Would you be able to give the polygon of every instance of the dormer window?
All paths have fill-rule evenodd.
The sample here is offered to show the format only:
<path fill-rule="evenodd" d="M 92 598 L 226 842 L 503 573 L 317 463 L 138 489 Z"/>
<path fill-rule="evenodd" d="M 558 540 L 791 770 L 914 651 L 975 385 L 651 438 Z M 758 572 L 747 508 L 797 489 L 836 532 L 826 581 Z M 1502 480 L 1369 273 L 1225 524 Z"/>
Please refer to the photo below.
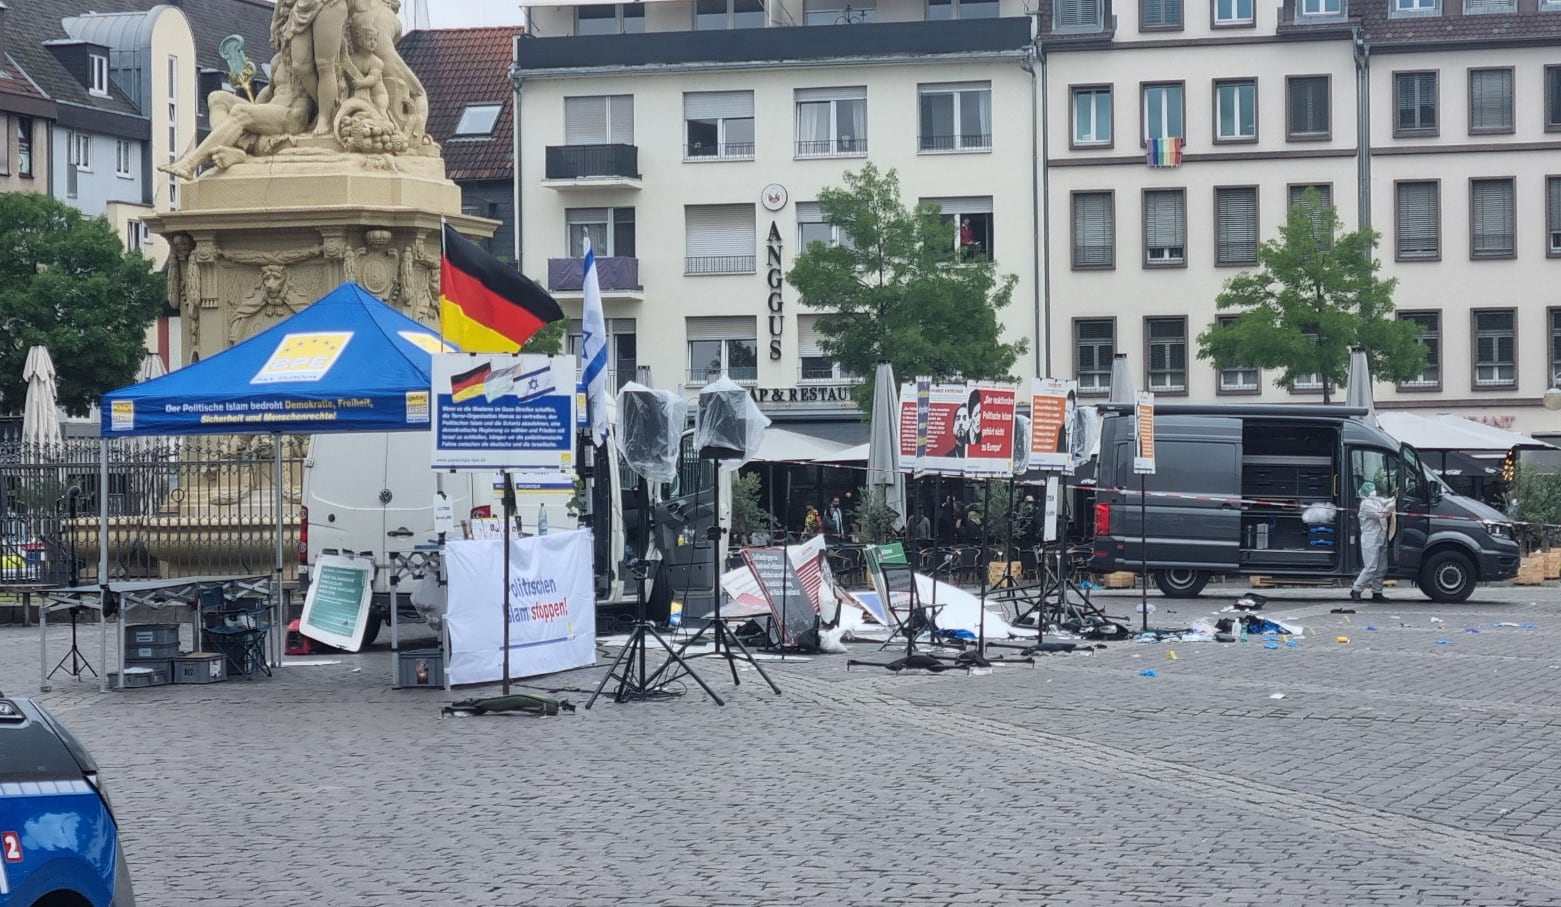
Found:
<path fill-rule="evenodd" d="M 109 74 L 108 59 L 105 55 L 89 54 L 89 91 L 93 96 L 108 97 L 109 93 Z"/>
<path fill-rule="evenodd" d="M 1334 18 L 1341 17 L 1344 13 L 1343 0 L 1300 0 L 1299 10 L 1302 17 L 1311 18 Z"/>
<path fill-rule="evenodd" d="M 501 109 L 500 104 L 474 104 L 466 106 L 452 135 L 468 137 L 487 136 L 492 134 Z"/>

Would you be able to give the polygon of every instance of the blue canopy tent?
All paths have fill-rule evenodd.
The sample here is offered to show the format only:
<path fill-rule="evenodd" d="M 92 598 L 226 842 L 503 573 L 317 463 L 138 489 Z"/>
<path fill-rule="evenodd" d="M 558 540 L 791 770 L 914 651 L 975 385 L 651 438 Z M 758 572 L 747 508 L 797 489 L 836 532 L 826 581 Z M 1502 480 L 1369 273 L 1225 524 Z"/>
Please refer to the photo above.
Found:
<path fill-rule="evenodd" d="M 101 488 L 108 488 L 108 440 L 114 437 L 268 433 L 278 437 L 275 449 L 276 560 L 272 586 L 273 605 L 279 605 L 283 557 L 282 447 L 279 437 L 282 432 L 418 431 L 430 428 L 432 354 L 456 350 L 433 330 L 403 315 L 355 284 L 347 282 L 300 312 L 233 347 L 164 376 L 105 394 L 102 398 Z M 108 495 L 99 494 L 99 607 L 101 620 L 108 588 Z M 279 635 L 283 620 L 272 621 Z"/>

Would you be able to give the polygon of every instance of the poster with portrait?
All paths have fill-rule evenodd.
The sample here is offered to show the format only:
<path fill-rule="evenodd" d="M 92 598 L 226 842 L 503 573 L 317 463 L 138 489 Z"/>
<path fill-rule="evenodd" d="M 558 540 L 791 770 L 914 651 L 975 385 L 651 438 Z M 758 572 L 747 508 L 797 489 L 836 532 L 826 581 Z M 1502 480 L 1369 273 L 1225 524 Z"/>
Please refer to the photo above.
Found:
<path fill-rule="evenodd" d="M 1073 453 L 1075 425 L 1077 421 L 1077 386 L 1075 380 L 1037 377 L 1030 381 L 1030 452 L 1028 466 L 1033 470 L 1071 474 L 1076 463 Z"/>
<path fill-rule="evenodd" d="M 1011 475 L 1013 469 L 1016 386 L 991 382 L 971 382 L 960 384 L 933 384 L 925 390 L 925 413 L 918 419 L 918 388 L 912 383 L 901 388 L 900 443 L 902 469 L 912 470 L 919 461 L 924 472 L 977 477 Z"/>

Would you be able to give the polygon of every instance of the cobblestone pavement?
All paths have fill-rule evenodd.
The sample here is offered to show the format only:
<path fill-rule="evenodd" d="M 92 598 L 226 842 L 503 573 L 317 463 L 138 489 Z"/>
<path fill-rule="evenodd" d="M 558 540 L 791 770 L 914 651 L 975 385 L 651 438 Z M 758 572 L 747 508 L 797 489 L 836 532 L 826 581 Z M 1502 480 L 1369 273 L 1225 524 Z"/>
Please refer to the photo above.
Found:
<path fill-rule="evenodd" d="M 1392 602 L 1338 615 L 1343 590 L 1275 590 L 1265 614 L 1305 625 L 1306 637 L 1296 649 L 1248 643 L 1123 643 L 975 675 L 897 675 L 830 656 L 765 664 L 783 693 L 774 696 L 749 669 L 735 688 L 720 662 L 702 661 L 698 670 L 729 702 L 719 709 L 692 687 L 678 700 L 597 707 L 559 718 L 493 717 L 440 720 L 443 692 L 391 689 L 393 660 L 386 648 L 283 667 L 273 679 L 106 694 L 68 678 L 42 697 L 92 749 L 110 778 L 142 905 L 308 905 L 1283 904 L 1561 904 L 1561 798 L 1554 761 L 1561 735 L 1561 597 L 1555 587 L 1483 589 L 1475 602 L 1447 608 L 1400 589 Z M 36 629 L 0 626 L 0 689 L 35 694 L 38 684 Z M 1174 626 L 1211 613 L 1240 591 L 1228 586 L 1193 602 L 1156 601 L 1155 625 Z M 525 682 L 583 704 L 603 667 Z M 1110 613 L 1133 614 L 1137 593 L 1111 593 Z M 50 628 L 55 660 L 69 633 Z M 96 668 L 96 629 L 82 635 Z M 876 646 L 856 645 L 853 657 L 877 658 Z"/>

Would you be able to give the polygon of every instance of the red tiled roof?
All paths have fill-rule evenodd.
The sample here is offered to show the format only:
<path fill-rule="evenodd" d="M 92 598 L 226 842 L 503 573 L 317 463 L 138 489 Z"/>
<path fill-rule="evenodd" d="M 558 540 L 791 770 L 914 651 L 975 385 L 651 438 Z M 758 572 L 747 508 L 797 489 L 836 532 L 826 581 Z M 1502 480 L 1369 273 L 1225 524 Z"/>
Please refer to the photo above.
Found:
<path fill-rule="evenodd" d="M 31 80 L 25 77 L 14 59 L 7 56 L 0 56 L 0 92 L 16 95 L 46 100 L 47 96 L 34 85 Z"/>
<path fill-rule="evenodd" d="M 515 27 L 412 31 L 405 37 L 398 48 L 402 57 L 423 82 L 429 96 L 428 131 L 441 146 L 451 180 L 510 179 L 513 173 L 513 95 L 508 73 L 512 59 L 514 36 L 521 30 Z M 453 138 L 452 134 L 468 104 L 500 103 L 500 114 L 489 136 Z"/>

